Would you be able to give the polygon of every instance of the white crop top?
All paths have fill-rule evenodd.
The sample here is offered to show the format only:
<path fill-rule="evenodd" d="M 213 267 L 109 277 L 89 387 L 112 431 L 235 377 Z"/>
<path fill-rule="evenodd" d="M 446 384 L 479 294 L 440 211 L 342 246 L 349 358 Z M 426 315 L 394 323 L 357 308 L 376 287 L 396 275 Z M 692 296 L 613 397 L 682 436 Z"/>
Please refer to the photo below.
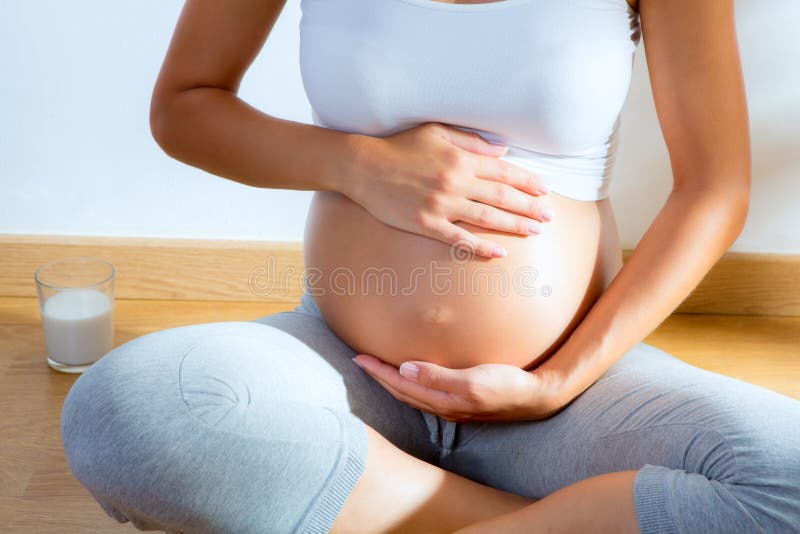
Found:
<path fill-rule="evenodd" d="M 621 110 L 630 84 L 634 52 L 640 41 L 639 15 L 625 0 L 504 0 L 475 4 L 453 4 L 430 0 L 301 0 L 300 43 L 301 78 L 311 106 L 314 125 L 382 138 L 427 122 L 439 122 L 478 133 L 488 140 L 508 144 L 509 151 L 502 159 L 529 169 L 542 176 L 554 192 L 578 200 L 600 200 L 608 195 L 609 175 L 614 159 Z"/>

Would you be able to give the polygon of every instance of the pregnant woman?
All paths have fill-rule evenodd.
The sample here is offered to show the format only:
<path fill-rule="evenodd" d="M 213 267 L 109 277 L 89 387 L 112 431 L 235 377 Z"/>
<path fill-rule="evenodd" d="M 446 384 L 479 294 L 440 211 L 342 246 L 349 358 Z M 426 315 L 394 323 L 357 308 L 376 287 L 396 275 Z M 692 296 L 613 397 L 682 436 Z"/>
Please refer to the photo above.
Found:
<path fill-rule="evenodd" d="M 219 176 L 251 186 L 316 191 L 305 229 L 305 292 L 296 308 L 248 322 L 214 322 L 158 331 L 116 347 L 78 379 L 65 401 L 61 428 L 70 469 L 110 516 L 141 528 L 188 533 L 266 533 L 791 532 L 800 528 L 800 403 L 777 393 L 689 365 L 641 341 L 678 306 L 737 237 L 747 216 L 751 164 L 746 100 L 735 33 L 733 1 L 519 0 L 448 2 L 441 0 L 301 0 L 300 66 L 314 124 L 302 124 L 264 114 L 236 97 L 240 82 L 280 14 L 284 0 L 187 0 L 154 91 L 151 118 L 153 137 L 170 156 Z M 619 123 L 639 39 L 644 39 L 658 117 L 669 149 L 675 186 L 625 266 L 608 194 Z"/>

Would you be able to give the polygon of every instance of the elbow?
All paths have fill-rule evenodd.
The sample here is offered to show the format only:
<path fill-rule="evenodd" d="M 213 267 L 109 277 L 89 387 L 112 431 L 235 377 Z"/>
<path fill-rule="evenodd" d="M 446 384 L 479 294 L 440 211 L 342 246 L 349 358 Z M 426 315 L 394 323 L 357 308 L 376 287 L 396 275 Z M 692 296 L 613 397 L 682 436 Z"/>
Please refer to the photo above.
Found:
<path fill-rule="evenodd" d="M 728 217 L 733 235 L 731 240 L 735 240 L 740 235 L 744 228 L 747 220 L 750 207 L 751 191 L 751 175 L 749 170 L 732 174 L 736 178 L 727 180 L 727 193 L 724 198 L 726 202 Z"/>
<path fill-rule="evenodd" d="M 729 201 L 730 213 L 730 218 L 734 233 L 733 240 L 735 240 L 742 232 L 745 226 L 748 216 L 750 205 L 750 200 L 751 196 L 749 186 L 739 191 L 733 192 Z"/>
<path fill-rule="evenodd" d="M 149 116 L 149 124 L 151 135 L 158 146 L 168 155 L 172 155 L 174 134 L 172 135 L 174 119 L 170 116 L 169 109 L 170 107 L 167 99 L 154 97 L 151 101 Z"/>
<path fill-rule="evenodd" d="M 166 154 L 175 159 L 179 159 L 178 154 L 182 152 L 186 134 L 185 122 L 186 112 L 186 106 L 183 100 L 183 93 L 160 93 L 156 91 L 152 97 L 149 112 L 149 125 L 151 134 L 155 142 Z"/>
<path fill-rule="evenodd" d="M 151 135 L 160 148 L 169 156 L 184 162 L 186 157 L 192 157 L 198 141 L 202 136 L 202 117 L 198 118 L 214 104 L 208 101 L 203 92 L 193 88 L 171 91 L 162 91 L 156 90 L 151 100 L 149 112 L 149 124 Z"/>
<path fill-rule="evenodd" d="M 683 210 L 697 208 L 703 215 L 704 224 L 709 228 L 716 228 L 721 238 L 731 244 L 737 239 L 744 229 L 747 220 L 750 207 L 751 189 L 751 181 L 749 172 L 738 172 L 732 173 L 726 173 L 726 179 L 712 185 L 684 183 L 681 187 L 675 187 L 672 193 L 684 203 Z"/>
<path fill-rule="evenodd" d="M 732 245 L 741 234 L 744 229 L 748 216 L 750 204 L 750 192 L 749 187 L 734 187 L 730 188 L 723 193 L 716 195 L 713 201 L 715 207 L 711 211 L 715 214 L 711 217 L 720 221 L 719 227 L 728 246 Z"/>

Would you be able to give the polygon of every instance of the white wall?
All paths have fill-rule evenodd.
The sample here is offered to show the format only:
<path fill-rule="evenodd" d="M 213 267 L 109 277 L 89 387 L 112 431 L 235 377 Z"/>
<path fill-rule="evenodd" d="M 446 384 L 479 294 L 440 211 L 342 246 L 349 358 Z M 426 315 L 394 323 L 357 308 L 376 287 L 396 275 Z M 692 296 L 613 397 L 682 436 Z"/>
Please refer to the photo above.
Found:
<path fill-rule="evenodd" d="M 132 3 L 103 0 L 0 0 L 0 233 L 146 236 L 279 240 L 300 241 L 310 193 L 251 188 L 219 178 L 171 159 L 162 153 L 149 135 L 148 114 L 150 92 L 182 3 L 176 0 L 138 0 Z M 800 18 L 800 3 L 796 0 L 740 0 L 736 3 L 741 47 L 749 97 L 753 145 L 754 193 L 749 224 L 733 250 L 761 252 L 800 253 L 800 97 L 800 45 L 796 23 Z M 636 72 L 626 105 L 612 195 L 626 249 L 634 247 L 661 205 L 670 185 L 669 161 L 654 111 L 642 47 L 636 57 Z M 289 0 L 266 45 L 243 83 L 241 97 L 265 112 L 286 119 L 310 123 L 310 109 L 301 84 L 298 63 L 299 0 Z"/>

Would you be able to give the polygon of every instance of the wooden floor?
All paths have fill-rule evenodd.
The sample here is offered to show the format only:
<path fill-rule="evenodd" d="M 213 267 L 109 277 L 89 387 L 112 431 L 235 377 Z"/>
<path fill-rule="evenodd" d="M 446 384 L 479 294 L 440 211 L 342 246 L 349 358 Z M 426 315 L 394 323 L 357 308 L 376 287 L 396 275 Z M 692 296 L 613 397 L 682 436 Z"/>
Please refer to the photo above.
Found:
<path fill-rule="evenodd" d="M 59 429 L 60 412 L 64 397 L 77 377 L 52 371 L 45 362 L 44 342 L 36 299 L 7 297 L 0 300 L 0 532 L 23 533 L 86 533 L 139 532 L 129 524 L 120 525 L 108 517 L 71 475 L 62 450 Z M 800 400 L 800 318 L 691 315 L 673 315 L 647 341 L 697 366 L 755 383 Z M 115 313 L 116 345 L 156 330 L 188 324 L 233 320 L 249 320 L 291 307 L 249 303 L 131 300 L 118 300 Z"/>

